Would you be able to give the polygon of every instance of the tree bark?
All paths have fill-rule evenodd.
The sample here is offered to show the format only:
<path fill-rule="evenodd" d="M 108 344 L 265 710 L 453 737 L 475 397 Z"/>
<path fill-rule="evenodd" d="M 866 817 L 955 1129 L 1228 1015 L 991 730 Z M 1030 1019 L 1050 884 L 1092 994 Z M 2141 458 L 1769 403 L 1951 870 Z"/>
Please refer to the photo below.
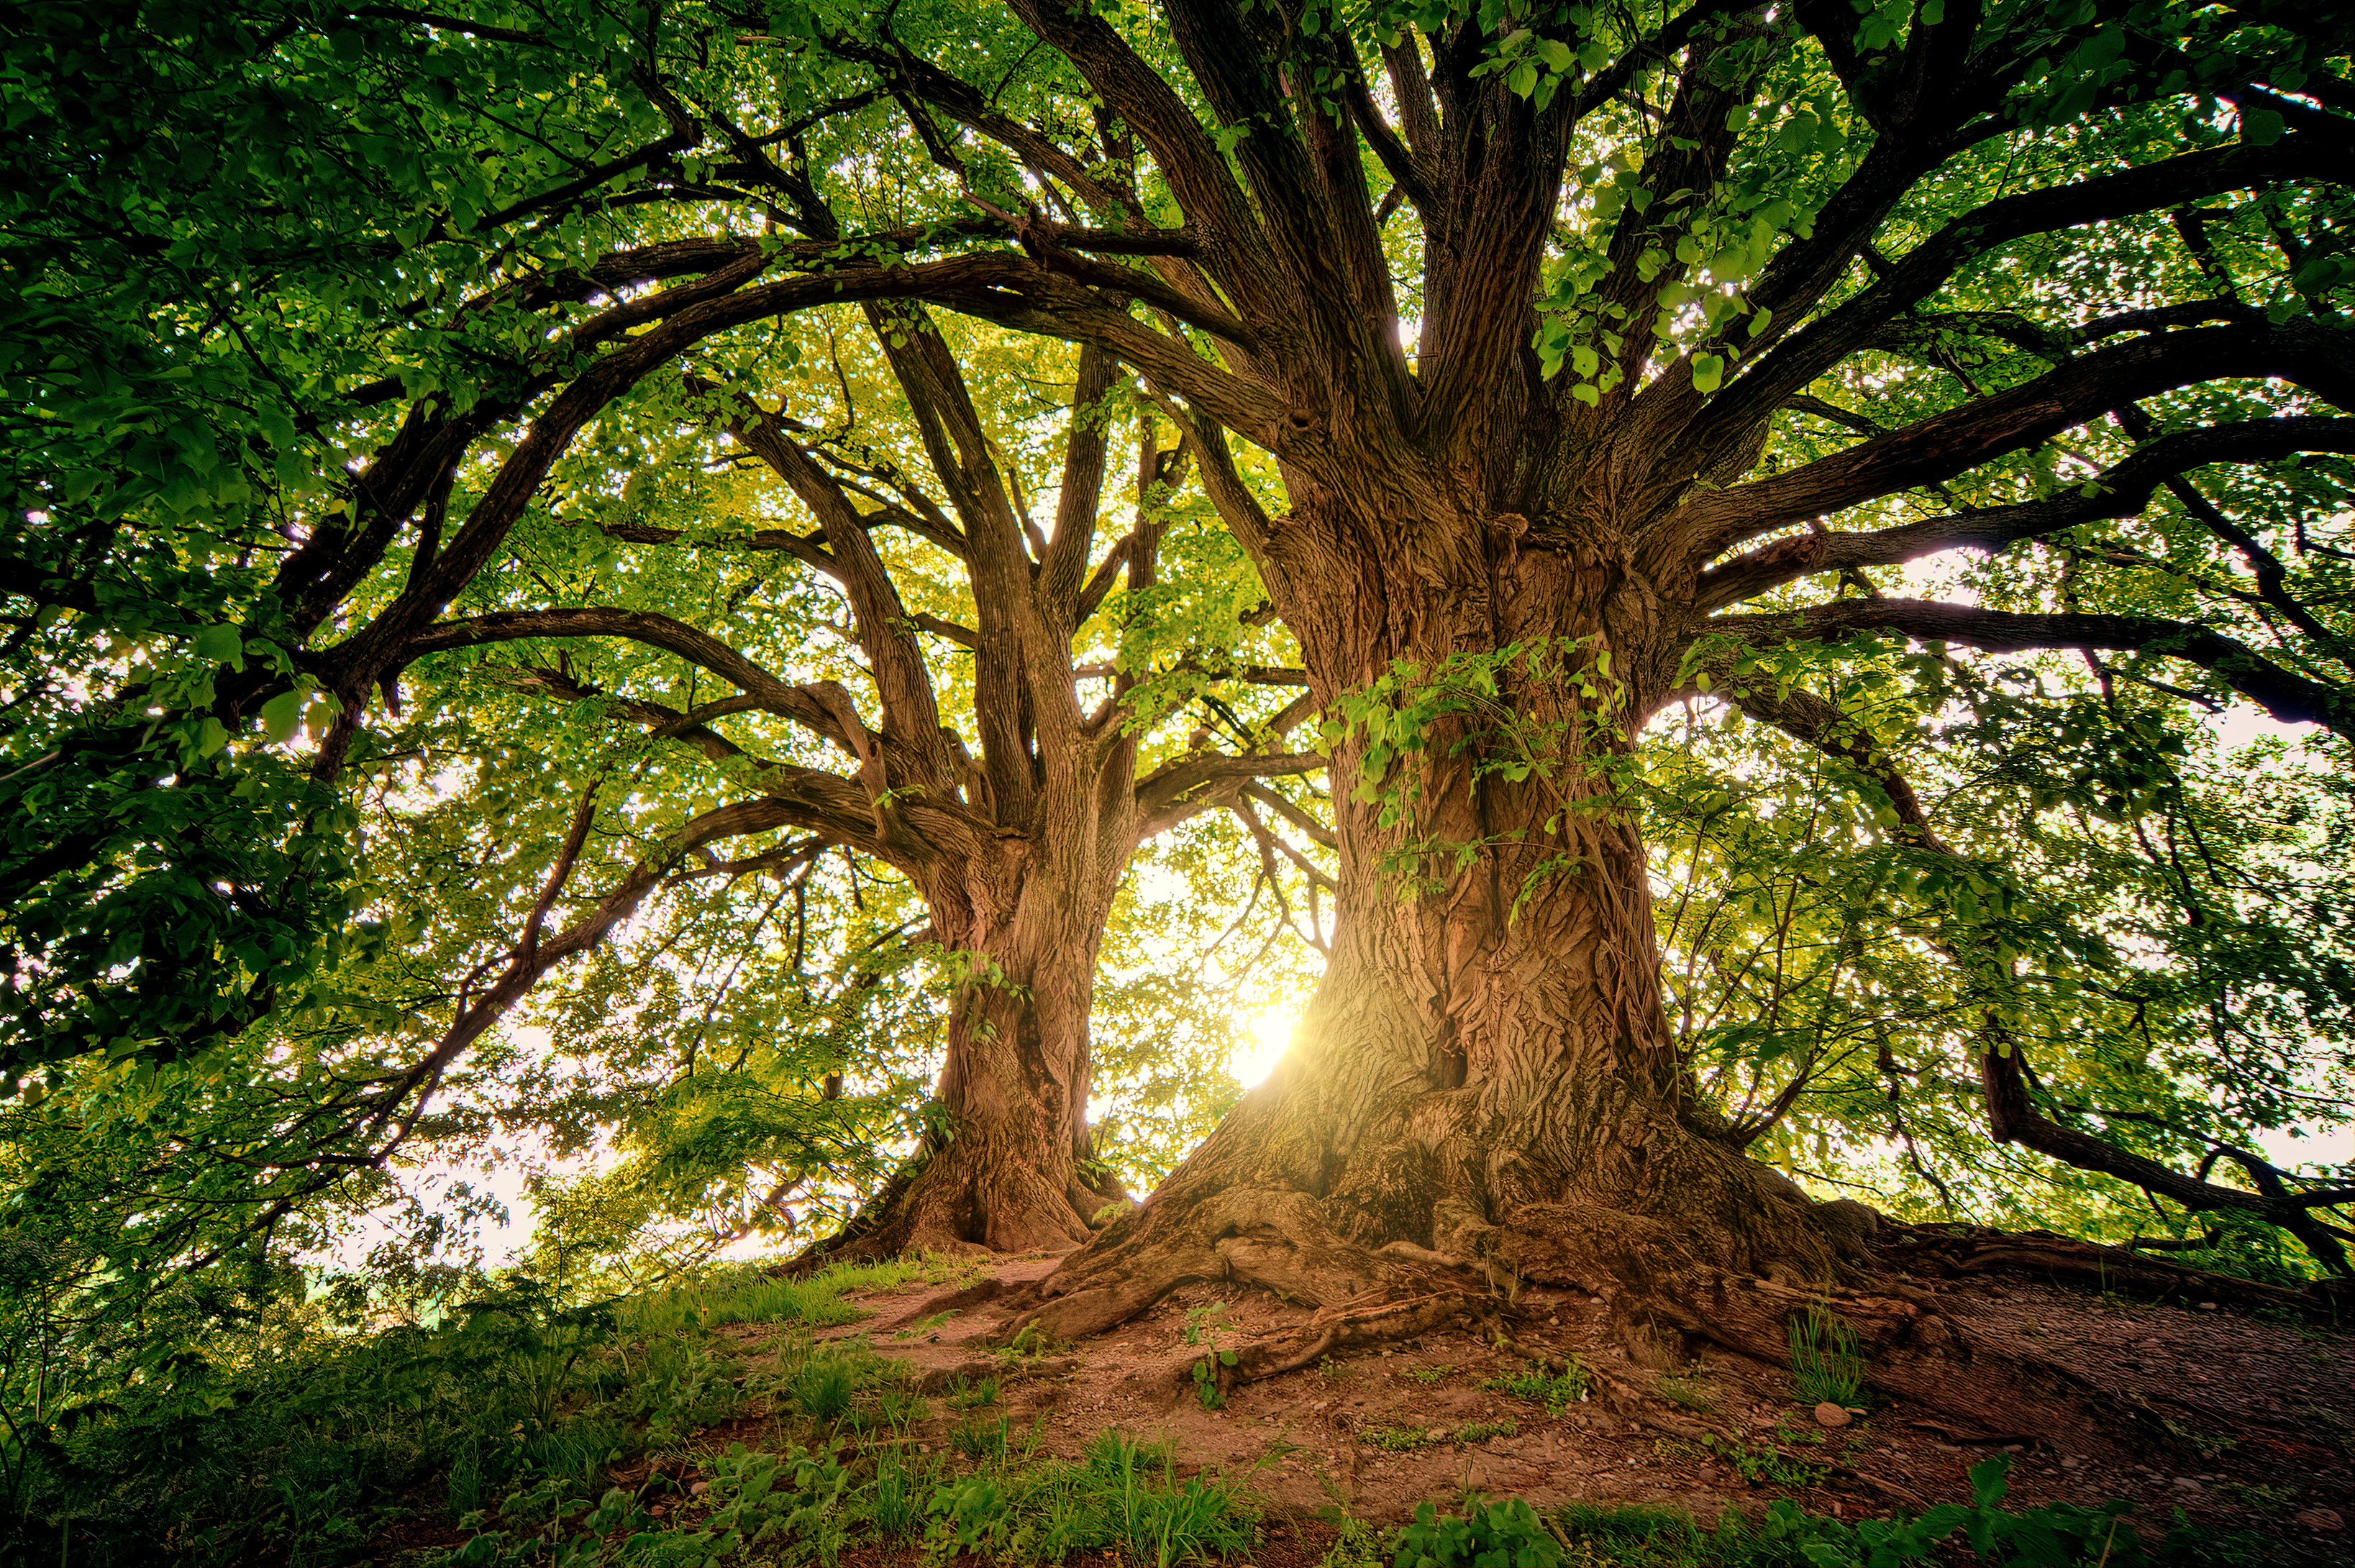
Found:
<path fill-rule="evenodd" d="M 936 1122 L 920 1151 L 847 1230 L 824 1250 L 829 1255 L 881 1257 L 916 1251 L 959 1253 L 1067 1250 L 1088 1238 L 1094 1215 L 1129 1195 L 1095 1160 L 1086 1112 L 1090 1092 L 1089 1018 L 1097 954 L 1128 845 L 1111 857 L 1057 854 L 1009 835 L 994 842 L 995 860 L 961 862 L 925 880 L 935 933 L 963 976 L 953 991 L 944 1061 L 935 1091 Z M 1066 820 L 1041 836 L 1051 849 L 1091 837 L 1085 822 Z M 1071 864 L 1107 858 L 1109 865 Z"/>
<path fill-rule="evenodd" d="M 1691 1105 L 1661 998 L 1645 848 L 1632 819 L 1612 801 L 1610 773 L 1629 753 L 1631 731 L 1674 677 L 1673 643 L 1649 594 L 1608 553 L 1522 549 L 1523 519 L 1441 517 L 1423 528 L 1378 528 L 1363 505 L 1342 516 L 1295 516 L 1271 534 L 1271 591 L 1301 642 L 1316 694 L 1328 703 L 1406 664 L 1409 701 L 1447 669 L 1441 688 L 1465 699 L 1364 790 L 1353 790 L 1369 756 L 1367 730 L 1354 726 L 1332 756 L 1342 889 L 1332 959 L 1294 1048 L 1276 1071 L 1145 1204 L 1048 1280 L 1039 1321 L 1068 1336 L 1108 1328 L 1188 1278 L 1260 1284 L 1319 1308 L 1320 1334 L 1392 1331 L 1535 1276 L 1613 1296 L 1631 1345 L 1670 1352 L 1698 1275 L 1740 1275 L 1817 1289 L 1838 1274 L 1842 1242 L 1789 1182 L 1710 1137 L 1705 1115 Z M 1383 539 L 1350 565 L 1321 540 Z M 1241 1374 L 1280 1370 L 1302 1347 L 1275 1347 Z M 1494 699 L 1481 702 L 1477 669 L 1494 674 Z"/>

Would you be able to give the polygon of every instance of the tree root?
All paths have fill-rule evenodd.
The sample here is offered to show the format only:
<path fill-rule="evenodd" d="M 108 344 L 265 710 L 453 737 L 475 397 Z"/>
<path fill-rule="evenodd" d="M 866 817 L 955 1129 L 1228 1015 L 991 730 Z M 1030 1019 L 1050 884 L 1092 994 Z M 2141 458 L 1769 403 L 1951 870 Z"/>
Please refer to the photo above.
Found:
<path fill-rule="evenodd" d="M 1915 1273 L 1951 1277 L 1966 1274 L 2006 1270 L 2037 1274 L 2109 1290 L 2125 1290 L 2162 1296 L 2188 1296 L 2248 1308 L 2273 1307 L 2330 1314 L 2345 1311 L 2344 1293 L 2331 1282 L 2318 1281 L 2301 1290 L 2240 1278 L 2148 1256 L 2126 1248 L 2086 1242 L 2047 1232 L 2009 1232 L 1977 1227 L 1926 1225 L 1904 1228 L 1878 1249 L 1883 1262 Z"/>
<path fill-rule="evenodd" d="M 1123 1323 L 1186 1283 L 1262 1288 L 1312 1308 L 1305 1320 L 1224 1348 L 1235 1358 L 1211 1357 L 1220 1392 L 1310 1366 L 1322 1357 L 1420 1336 L 1455 1318 L 1492 1320 L 1508 1312 L 1523 1283 L 1572 1287 L 1606 1304 L 1605 1328 L 1636 1369 L 1660 1371 L 1710 1348 L 1767 1370 L 1788 1365 L 1790 1323 L 1810 1308 L 1831 1311 L 1856 1332 L 1875 1389 L 1935 1421 L 1950 1436 L 1980 1443 L 2050 1438 L 2059 1426 L 2108 1424 L 2162 1434 L 2158 1413 L 2034 1349 L 1975 1325 L 1931 1291 L 1896 1277 L 1895 1264 L 1930 1274 L 2029 1267 L 2077 1279 L 2110 1267 L 2120 1252 L 2054 1237 L 1902 1232 L 1880 1238 L 1867 1265 L 1823 1269 L 1814 1285 L 1722 1264 L 1722 1253 L 1663 1221 L 1573 1203 L 1525 1206 L 1494 1225 L 1444 1212 L 1432 1241 L 1366 1245 L 1336 1233 L 1315 1200 L 1298 1192 L 1232 1189 L 1201 1200 L 1186 1225 L 1153 1225 L 1153 1205 L 1124 1218 L 1035 1289 L 1037 1299 L 993 1335 L 999 1343 L 1033 1328 L 1071 1340 Z M 1752 1440 L 1674 1413 L 1644 1376 L 1588 1361 L 1591 1386 L 1608 1414 L 1684 1442 Z M 2130 1280 L 2160 1279 L 2170 1290 L 2262 1305 L 2305 1303 L 2303 1295 L 2146 1260 Z M 1204 1358 L 1174 1360 L 1167 1375 L 1181 1392 Z"/>

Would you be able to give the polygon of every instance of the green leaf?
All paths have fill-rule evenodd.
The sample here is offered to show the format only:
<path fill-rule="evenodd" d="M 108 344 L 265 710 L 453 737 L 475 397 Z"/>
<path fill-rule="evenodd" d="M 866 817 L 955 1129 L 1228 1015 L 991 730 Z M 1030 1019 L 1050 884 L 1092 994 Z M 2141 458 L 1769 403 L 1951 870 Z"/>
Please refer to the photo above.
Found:
<path fill-rule="evenodd" d="M 272 699 L 262 706 L 259 715 L 268 741 L 272 743 L 283 742 L 292 737 L 300 727 L 309 697 L 309 686 L 302 685 Z"/>
<path fill-rule="evenodd" d="M 1713 354 L 1697 355 L 1692 363 L 1692 380 L 1695 389 L 1705 395 L 1713 393 L 1721 383 L 1725 366 L 1723 357 Z"/>
<path fill-rule="evenodd" d="M 233 625 L 217 624 L 201 628 L 192 640 L 193 652 L 199 659 L 229 663 L 233 668 L 241 671 L 244 667 L 242 629 Z"/>

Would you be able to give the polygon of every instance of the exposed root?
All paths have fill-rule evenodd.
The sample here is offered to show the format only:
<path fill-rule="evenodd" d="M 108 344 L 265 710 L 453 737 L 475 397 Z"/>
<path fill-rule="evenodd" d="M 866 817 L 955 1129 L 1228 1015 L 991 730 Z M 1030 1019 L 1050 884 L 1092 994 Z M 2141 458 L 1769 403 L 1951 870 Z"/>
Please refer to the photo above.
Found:
<path fill-rule="evenodd" d="M 1787 1365 L 1791 1322 L 1810 1308 L 1831 1311 L 1857 1333 L 1875 1387 L 1968 1441 L 2009 1441 L 2049 1435 L 2056 1422 L 2158 1430 L 2156 1413 L 2103 1389 L 2066 1364 L 1973 1323 L 1967 1308 L 1895 1277 L 1887 1260 L 1926 1256 L 1909 1235 L 1880 1238 L 1881 1269 L 1834 1262 L 1832 1247 L 1796 1248 L 1816 1270 L 1812 1282 L 1723 1265 L 1710 1240 L 1657 1219 L 1576 1203 L 1524 1206 L 1496 1225 L 1444 1212 L 1431 1240 L 1366 1245 L 1334 1232 L 1316 1201 L 1298 1192 L 1230 1190 L 1201 1200 L 1185 1226 L 1156 1225 L 1151 1206 L 1124 1219 L 1038 1287 L 1039 1301 L 996 1333 L 1000 1342 L 1033 1328 L 1064 1339 L 1084 1338 L 1128 1319 L 1187 1283 L 1262 1288 L 1313 1309 L 1303 1322 L 1225 1348 L 1235 1359 L 1211 1358 L 1220 1392 L 1309 1366 L 1323 1357 L 1419 1336 L 1451 1319 L 1506 1314 L 1523 1284 L 1572 1287 L 1608 1305 L 1604 1327 L 1637 1370 L 1683 1366 L 1704 1349 L 1731 1353 L 1764 1369 Z M 1593 1391 L 1610 1414 L 1680 1441 L 1749 1440 L 1674 1412 L 1646 1376 L 1589 1362 Z M 1969 1236 L 1945 1258 L 1953 1271 L 2072 1261 L 2109 1251 L 2055 1238 L 1988 1235 Z M 2136 1278 L 2162 1278 L 2177 1292 L 2196 1279 L 2204 1296 L 2231 1295 L 2197 1272 L 2166 1264 Z M 1167 1374 L 1178 1389 L 1194 1379 L 1201 1354 L 1172 1360 Z M 2267 1305 L 2298 1293 L 2259 1291 Z"/>

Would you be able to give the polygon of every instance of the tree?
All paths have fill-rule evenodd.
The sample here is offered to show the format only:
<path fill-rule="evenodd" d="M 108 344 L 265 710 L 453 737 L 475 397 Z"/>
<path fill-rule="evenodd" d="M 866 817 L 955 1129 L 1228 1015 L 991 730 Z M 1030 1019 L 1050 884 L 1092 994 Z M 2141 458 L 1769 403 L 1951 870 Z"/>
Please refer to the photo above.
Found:
<path fill-rule="evenodd" d="M 70 138 L 48 149 L 49 199 L 14 215 L 28 260 L 13 328 L 83 352 L 20 361 L 13 558 L 29 603 L 8 652 L 25 662 L 9 815 L 9 1062 L 16 1072 L 105 1051 L 154 1065 L 212 1057 L 262 1019 L 335 1015 L 342 1035 L 375 1023 L 337 973 L 383 952 L 384 923 L 361 923 L 346 788 L 400 755 L 367 716 L 398 717 L 409 667 L 466 647 L 524 645 L 507 677 L 562 702 L 595 701 L 703 763 L 710 799 L 620 860 L 584 851 L 651 825 L 581 784 L 513 933 L 432 1005 L 432 1037 L 327 1072 L 333 1085 L 281 1129 L 248 1225 L 263 1233 L 304 1197 L 401 1148 L 455 1063 L 554 967 L 594 948 L 686 867 L 788 875 L 827 846 L 854 849 L 914 879 L 956 981 L 933 1146 L 861 1230 L 864 1248 L 1071 1243 L 1118 1186 L 1089 1172 L 1087 1016 L 1102 922 L 1136 845 L 1261 778 L 1323 764 L 1267 745 L 1307 710 L 1222 708 L 1240 752 L 1193 742 L 1140 766 L 1140 747 L 1178 699 L 1227 678 L 1232 646 L 1153 646 L 1150 613 L 1177 460 L 1143 423 L 1129 533 L 1096 551 L 1109 440 L 1133 427 L 1109 355 L 1079 351 L 1051 518 L 1039 519 L 940 333 L 872 257 L 919 234 L 847 227 L 889 200 L 821 196 L 804 174 L 877 94 L 819 92 L 733 149 L 808 239 L 727 231 L 741 194 L 714 187 L 688 154 L 728 116 L 685 117 L 667 65 L 709 40 L 650 11 L 546 25 L 292 5 L 221 16 L 162 6 L 108 17 L 57 11 L 16 37 L 26 71 L 68 120 L 102 101 L 119 165 L 93 176 Z M 584 432 L 636 421 L 695 445 L 713 429 L 781 479 L 802 519 L 739 535 L 676 484 L 663 525 L 592 478 L 564 492 L 588 512 L 620 504 L 579 581 L 591 591 L 635 577 L 639 603 L 568 601 L 545 574 L 510 567 L 551 528 L 547 495 Z M 794 681 L 676 613 L 677 570 L 640 562 L 663 549 L 778 556 L 826 577 L 848 606 L 849 678 Z M 743 328 L 867 299 L 910 450 L 872 451 L 836 347 L 839 423 L 820 431 L 712 378 L 775 389 L 778 341 Z M 905 529 L 964 584 L 912 612 L 873 530 Z M 656 655 L 597 690 L 553 644 L 627 641 Z M 1108 600 L 1133 628 L 1111 667 L 1075 669 L 1073 642 Z M 764 571 L 702 611 L 740 630 Z M 763 723 L 781 720 L 846 761 L 832 771 Z M 717 676 L 734 695 L 673 708 L 662 697 Z M 220 140 L 254 101 L 267 106 L 251 150 Z M 926 636 L 972 661 L 945 694 Z M 1167 691 L 1148 678 L 1157 651 L 1196 666 Z M 299 761 L 277 751 L 307 725 L 316 746 Z M 678 208 L 722 224 L 683 238 Z M 571 92 L 585 71 L 618 93 Z"/>
<path fill-rule="evenodd" d="M 2342 495 L 2333 472 L 2278 465 L 2350 449 L 2343 295 L 2344 25 L 2274 8 L 1692 5 L 1669 16 L 1514 8 L 1259 6 L 1179 0 L 1134 18 L 1035 0 L 1015 10 L 1114 133 L 1082 151 L 1053 132 L 1091 123 L 1075 108 L 1018 121 L 948 47 L 971 18 L 898 11 L 868 38 L 819 13 L 771 23 L 770 46 L 869 62 L 973 206 L 1007 215 L 1025 248 L 987 298 L 909 281 L 908 293 L 1119 355 L 1167 400 L 1226 519 L 1252 553 L 1335 727 L 1343 913 L 1327 978 L 1297 1052 L 1153 1198 L 1049 1282 L 1039 1321 L 1068 1333 L 1113 1324 L 1189 1276 L 1258 1282 L 1324 1309 L 1298 1341 L 1262 1347 L 1245 1374 L 1452 1310 L 1480 1260 L 1607 1293 L 1635 1342 L 1658 1328 L 1773 1352 L 1781 1324 L 1739 1281 L 1824 1279 L 1853 1247 L 1742 1158 L 1690 1093 L 1663 1017 L 1646 855 L 1617 783 L 1637 728 L 1722 649 L 1844 646 L 1854 637 L 2117 655 L 2144 680 L 2166 662 L 2275 715 L 2355 735 L 2329 545 L 2293 571 L 2274 542 Z M 2123 1172 L 2128 1164 L 2034 1107 L 2019 1049 L 1990 1015 L 1980 1061 L 1996 1135 Z M 1872 572 L 1965 546 L 2005 553 L 2024 610 L 1891 597 Z M 2291 1219 L 2345 1192 L 2254 1192 L 2136 1167 L 2182 1201 Z M 2218 464 L 2275 464 L 2262 528 L 2231 520 L 2188 475 Z M 1774 450 L 1793 419 L 1827 418 L 1862 439 L 1804 462 Z M 2179 614 L 2120 610 L 2147 559 L 2172 577 Z M 1282 500 L 1263 504 L 1229 451 L 1230 433 L 1273 455 Z M 2210 592 L 2178 547 L 2198 533 L 2246 574 Z M 2168 548 L 2110 547 L 2109 520 L 2138 517 Z M 1783 706 L 1782 720 L 1828 746 L 1869 745 Z M 1827 396 L 1888 386 L 1891 422 Z"/>
<path fill-rule="evenodd" d="M 2157 3 L 1653 10 L 1177 1 L 1114 16 L 1051 0 L 1011 7 L 672 9 L 634 35 L 626 80 L 652 140 L 613 156 L 611 208 L 666 213 L 660 255 L 712 280 L 610 306 L 599 359 L 544 404 L 447 548 L 421 507 L 448 417 L 429 400 L 368 472 L 375 533 L 435 539 L 426 583 L 336 646 L 331 688 L 370 691 L 484 562 L 580 421 L 718 332 L 832 303 L 900 302 L 1081 346 L 1140 379 L 1295 639 L 1333 750 L 1339 919 L 1325 985 L 1295 1054 L 1156 1195 L 1048 1281 L 1041 1321 L 1065 1333 L 1101 1328 L 1204 1274 L 1269 1285 L 1321 1309 L 1302 1336 L 1253 1348 L 1242 1376 L 1450 1313 L 1499 1272 L 1562 1280 L 1607 1295 L 1632 1346 L 1692 1336 L 1779 1356 L 1784 1291 L 1859 1267 L 1855 1213 L 1796 1203 L 1696 1093 L 1664 1014 L 1646 850 L 1631 804 L 1645 720 L 1703 682 L 1846 764 L 1907 854 L 1938 857 L 1885 735 L 1805 701 L 1846 665 L 1893 660 L 1888 645 L 2083 653 L 2094 680 L 2140 682 L 2351 733 L 2337 527 L 2349 444 L 2343 190 L 2350 106 L 2344 20 L 2267 4 L 2219 11 Z M 2128 1160 L 2039 1102 L 2016 1029 L 2023 955 L 1978 921 L 1947 956 L 1971 972 L 1977 1064 L 1994 1131 L 2200 1204 L 2286 1221 L 2346 1192 L 2244 1189 Z M 1938 1337 L 1917 1306 L 1885 1291 L 1857 1306 L 1901 1388 Z M 1912 561 L 1966 548 L 1995 556 L 1972 603 L 1891 596 Z M 821 215 L 855 194 L 895 219 L 853 241 Z M 290 563 L 325 560 L 323 530 Z"/>
<path fill-rule="evenodd" d="M 835 679 L 788 681 L 717 634 L 759 638 L 801 664 L 821 619 L 803 612 L 772 626 L 794 574 L 760 568 L 703 604 L 699 626 L 661 611 L 604 602 L 459 615 L 420 629 L 405 656 L 573 639 L 628 639 L 735 688 L 700 700 L 639 695 L 693 688 L 668 662 L 611 678 L 532 655 L 501 672 L 559 702 L 608 701 L 655 735 L 701 752 L 733 832 L 788 827 L 799 835 L 767 855 L 799 860 L 818 846 L 842 846 L 911 879 L 948 965 L 954 998 L 935 1099 L 941 1118 L 926 1147 L 836 1246 L 891 1256 L 911 1248 L 1020 1251 L 1082 1241 L 1096 1212 L 1125 1193 L 1091 1166 L 1089 1019 L 1098 952 L 1114 896 L 1135 848 L 1266 776 L 1320 769 L 1321 756 L 1270 748 L 1307 709 L 1297 699 L 1236 736 L 1249 751 L 1214 751 L 1205 734 L 1156 765 L 1139 766 L 1140 744 L 1171 704 L 1144 683 L 1150 629 L 1141 624 L 1117 671 L 1074 669 L 1073 647 L 1110 599 L 1116 620 L 1153 596 L 1175 453 L 1160 451 L 1149 407 L 1135 446 L 1132 528 L 1104 551 L 1095 548 L 1109 438 L 1123 411 L 1106 355 L 1082 350 L 1058 467 L 1043 488 L 1024 479 L 1014 431 L 990 428 L 939 328 L 912 307 L 867 310 L 922 464 L 876 450 L 892 421 L 857 404 L 855 344 L 832 347 L 840 391 L 820 423 L 715 391 L 708 396 L 733 446 L 771 471 L 815 528 L 732 528 L 711 520 L 758 498 L 698 482 L 693 467 L 665 494 L 598 525 L 617 560 L 581 584 L 592 596 L 634 583 L 683 615 L 674 569 L 645 557 L 689 548 L 783 556 L 825 578 L 844 602 L 868 703 Z M 781 716 L 834 750 L 851 771 L 835 772 L 766 753 L 719 721 L 741 712 Z M 471 599 L 574 597 L 538 572 L 475 581 Z M 961 585 L 927 595 L 972 624 L 918 605 L 898 576 L 927 588 L 943 558 Z M 606 475 L 625 439 L 612 420 L 581 466 Z M 914 536 L 897 574 L 875 536 L 885 528 Z M 927 636 L 970 661 L 949 689 Z M 640 457 L 631 489 L 652 496 L 656 471 Z M 1055 496 L 1048 528 L 1030 516 L 1029 494 Z M 1289 684 L 1285 671 L 1237 668 L 1237 677 Z M 969 703 L 970 748 L 947 698 Z M 1087 678 L 1108 688 L 1091 712 L 1082 702 Z M 585 796 L 572 830 L 576 845 L 594 816 Z M 561 505 L 623 501 L 576 489 Z"/>

